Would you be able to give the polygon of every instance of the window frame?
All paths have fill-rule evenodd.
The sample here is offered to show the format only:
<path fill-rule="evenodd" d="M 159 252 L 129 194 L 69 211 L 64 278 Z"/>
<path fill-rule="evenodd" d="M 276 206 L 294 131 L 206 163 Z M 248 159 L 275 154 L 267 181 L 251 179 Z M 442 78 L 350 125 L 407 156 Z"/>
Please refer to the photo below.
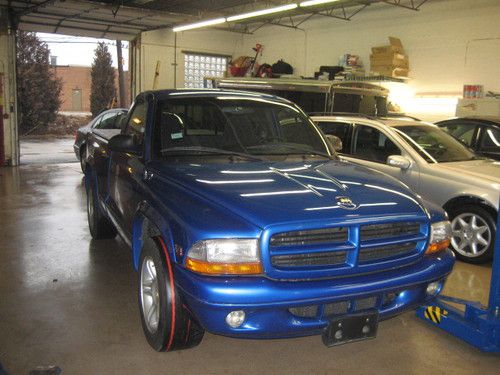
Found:
<path fill-rule="evenodd" d="M 478 153 L 482 153 L 495 152 L 495 150 L 485 149 L 483 148 L 482 143 L 486 133 L 488 129 L 492 129 L 497 131 L 500 132 L 500 126 L 491 124 L 490 125 L 486 124 L 481 124 L 480 127 L 477 138 L 477 143 L 475 149 Z"/>
<path fill-rule="evenodd" d="M 443 130 L 449 126 L 455 126 L 464 124 L 464 125 L 473 127 L 475 128 L 472 135 L 471 140 L 471 144 L 466 146 L 470 148 L 475 150 L 479 146 L 480 128 L 485 125 L 481 123 L 476 121 L 464 119 L 466 120 L 456 119 L 450 121 L 440 122 L 437 126 Z M 459 139 L 449 131 L 444 130 L 455 138 Z"/>
<path fill-rule="evenodd" d="M 342 146 L 343 152 L 336 151 L 337 154 L 342 155 L 348 156 L 352 155 L 352 151 L 351 147 L 352 143 L 352 137 L 354 130 L 355 124 L 353 121 L 335 120 L 326 120 L 316 119 L 314 121 L 317 127 L 326 135 L 329 135 L 321 127 L 320 123 L 332 123 L 343 124 L 347 125 L 347 131 L 345 137 L 345 142 L 341 139 L 343 147 Z"/>
<path fill-rule="evenodd" d="M 384 162 L 360 157 L 354 153 L 356 139 L 358 131 L 361 126 L 365 126 L 374 129 L 378 131 L 384 135 L 399 149 L 400 153 L 399 155 L 404 156 L 407 154 L 405 148 L 398 143 L 390 134 L 379 127 L 371 124 L 367 124 L 358 122 L 355 122 L 353 125 L 350 136 L 350 154 L 347 156 L 357 159 L 365 161 L 379 164 L 388 165 L 386 159 Z"/>

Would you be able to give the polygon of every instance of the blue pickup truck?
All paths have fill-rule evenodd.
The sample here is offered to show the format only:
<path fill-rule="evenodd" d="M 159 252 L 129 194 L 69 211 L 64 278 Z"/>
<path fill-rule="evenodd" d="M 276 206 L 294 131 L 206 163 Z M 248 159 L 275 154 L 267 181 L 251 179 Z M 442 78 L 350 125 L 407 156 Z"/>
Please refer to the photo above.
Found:
<path fill-rule="evenodd" d="M 205 330 L 216 334 L 245 338 L 277 338 L 320 335 L 327 347 L 375 337 L 379 321 L 429 301 L 439 293 L 454 264 L 454 256 L 449 250 L 450 227 L 445 211 L 423 200 L 401 183 L 385 174 L 338 159 L 330 141 L 294 103 L 273 96 L 246 92 L 214 90 L 170 90 L 145 92 L 136 98 L 121 132 L 108 140 L 95 133 L 89 135 L 85 175 L 89 229 L 94 239 L 114 237 L 117 233 L 131 246 L 134 266 L 138 274 L 138 298 L 143 329 L 148 342 L 157 351 L 169 351 L 190 348 L 200 343 Z"/>

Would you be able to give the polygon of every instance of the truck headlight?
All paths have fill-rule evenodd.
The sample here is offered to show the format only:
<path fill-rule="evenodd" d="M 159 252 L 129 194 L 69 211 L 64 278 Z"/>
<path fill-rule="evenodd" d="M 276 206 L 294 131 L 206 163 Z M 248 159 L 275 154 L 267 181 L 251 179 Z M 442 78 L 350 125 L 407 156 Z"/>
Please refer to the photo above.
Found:
<path fill-rule="evenodd" d="M 450 244 L 451 234 L 451 225 L 449 221 L 442 221 L 440 222 L 432 223 L 431 226 L 430 240 L 429 245 L 426 251 L 426 254 L 432 254 L 448 248 Z"/>
<path fill-rule="evenodd" d="M 211 239 L 197 242 L 188 250 L 186 261 L 186 268 L 197 273 L 216 275 L 239 275 L 262 274 L 262 267 L 260 259 L 259 248 L 257 239 Z"/>

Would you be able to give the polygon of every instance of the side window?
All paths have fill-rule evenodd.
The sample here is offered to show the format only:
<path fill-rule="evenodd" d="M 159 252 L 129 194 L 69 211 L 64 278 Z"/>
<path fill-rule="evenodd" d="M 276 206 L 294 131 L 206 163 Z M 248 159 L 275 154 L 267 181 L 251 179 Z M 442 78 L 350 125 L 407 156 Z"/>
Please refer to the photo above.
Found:
<path fill-rule="evenodd" d="M 361 159 L 382 163 L 386 163 L 388 156 L 393 155 L 401 155 L 401 150 L 383 133 L 372 127 L 364 125 L 357 125 L 355 129 L 354 140 L 353 155 Z"/>
<path fill-rule="evenodd" d="M 318 122 L 317 124 L 324 133 L 328 135 L 333 135 L 339 137 L 342 142 L 342 149 L 338 152 L 343 153 L 349 153 L 349 150 L 347 149 L 348 139 L 348 135 L 351 125 L 350 123 L 336 122 Z"/>
<path fill-rule="evenodd" d="M 128 120 L 126 127 L 125 133 L 130 134 L 135 136 L 139 144 L 142 144 L 143 139 L 144 135 L 147 112 L 147 102 L 143 100 L 136 101 L 136 103 Z"/>
<path fill-rule="evenodd" d="M 95 129 L 99 128 L 100 123 L 103 117 L 103 115 L 99 115 L 93 122 L 91 126 L 93 128 L 97 128 Z"/>
<path fill-rule="evenodd" d="M 480 145 L 480 150 L 485 151 L 496 151 L 500 150 L 500 128 L 490 127 L 485 127 L 484 129 Z"/>
<path fill-rule="evenodd" d="M 98 124 L 93 127 L 96 129 L 109 129 L 113 128 L 113 124 L 116 116 L 116 112 L 110 112 L 112 113 L 107 113 L 103 115 L 101 120 Z"/>
<path fill-rule="evenodd" d="M 473 124 L 467 123 L 457 123 L 455 122 L 442 127 L 442 129 L 446 131 L 451 134 L 451 135 L 465 144 L 470 147 L 472 143 L 474 133 L 476 128 Z"/>

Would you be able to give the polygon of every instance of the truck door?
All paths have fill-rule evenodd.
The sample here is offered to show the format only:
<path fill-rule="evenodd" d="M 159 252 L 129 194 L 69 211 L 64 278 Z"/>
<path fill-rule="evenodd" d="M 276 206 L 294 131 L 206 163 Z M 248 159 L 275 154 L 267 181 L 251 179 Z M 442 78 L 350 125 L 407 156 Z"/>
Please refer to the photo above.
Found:
<path fill-rule="evenodd" d="M 93 167 L 97 180 L 98 194 L 101 200 L 105 200 L 108 195 L 108 177 L 109 155 L 107 144 L 110 135 L 100 133 L 98 131 L 100 124 L 116 116 L 116 112 L 107 112 L 97 117 L 92 126 L 92 133 L 88 134 L 88 138 L 86 143 L 87 153 L 93 160 Z"/>
<path fill-rule="evenodd" d="M 142 200 L 141 187 L 143 183 L 144 165 L 144 155 L 135 155 L 113 151 L 111 155 L 109 175 L 109 189 L 110 195 L 109 206 L 116 219 L 127 236 L 131 237 L 132 229 L 132 219 L 138 204 Z M 133 136 L 137 144 L 141 146 L 142 153 L 144 153 L 144 136 L 146 120 L 148 112 L 148 102 L 142 97 L 137 98 L 126 123 L 124 132 Z"/>

